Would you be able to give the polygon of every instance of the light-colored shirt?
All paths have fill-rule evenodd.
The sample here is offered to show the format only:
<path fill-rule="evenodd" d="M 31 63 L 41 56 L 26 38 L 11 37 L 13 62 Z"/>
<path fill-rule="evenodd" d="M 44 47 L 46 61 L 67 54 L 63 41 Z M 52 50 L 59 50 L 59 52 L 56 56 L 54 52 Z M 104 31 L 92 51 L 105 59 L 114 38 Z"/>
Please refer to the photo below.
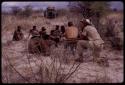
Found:
<path fill-rule="evenodd" d="M 94 42 L 95 45 L 98 45 L 104 43 L 104 42 L 100 36 L 97 30 L 94 26 L 86 26 L 83 30 L 82 34 L 85 36 L 87 36 L 90 42 Z"/>

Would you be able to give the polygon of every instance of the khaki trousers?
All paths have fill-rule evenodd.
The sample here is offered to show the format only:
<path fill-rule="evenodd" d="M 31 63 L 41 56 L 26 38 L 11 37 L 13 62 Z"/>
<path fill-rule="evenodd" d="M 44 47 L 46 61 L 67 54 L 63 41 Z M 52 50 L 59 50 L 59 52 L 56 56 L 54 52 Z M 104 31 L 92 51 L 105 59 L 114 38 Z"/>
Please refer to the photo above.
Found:
<path fill-rule="evenodd" d="M 103 44 L 97 45 L 94 44 L 94 42 L 90 42 L 86 40 L 79 40 L 77 44 L 77 52 L 79 56 L 80 60 L 81 59 L 85 58 L 82 56 L 83 52 L 87 52 L 84 50 L 89 49 L 92 51 L 93 59 L 95 61 L 99 60 L 97 59 L 101 57 L 101 54 L 103 50 Z M 88 53 L 88 55 L 89 55 L 89 54 Z"/>

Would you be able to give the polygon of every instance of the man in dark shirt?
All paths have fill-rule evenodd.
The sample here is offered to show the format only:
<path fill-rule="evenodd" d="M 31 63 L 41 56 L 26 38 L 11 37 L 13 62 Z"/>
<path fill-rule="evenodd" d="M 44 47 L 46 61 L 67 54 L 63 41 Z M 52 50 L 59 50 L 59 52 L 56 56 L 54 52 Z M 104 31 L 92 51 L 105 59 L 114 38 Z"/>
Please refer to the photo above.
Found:
<path fill-rule="evenodd" d="M 17 26 L 17 28 L 14 33 L 13 38 L 14 41 L 18 41 L 22 39 L 23 39 L 24 36 L 21 30 L 21 27 L 19 26 Z"/>
<path fill-rule="evenodd" d="M 39 32 L 36 28 L 36 26 L 33 26 L 33 30 L 32 28 L 29 32 L 29 37 L 31 33 L 32 37 L 33 38 L 39 36 Z"/>
<path fill-rule="evenodd" d="M 45 27 L 42 27 L 40 32 L 39 33 L 41 38 L 45 40 L 49 39 L 49 36 L 46 32 L 46 31 Z"/>
<path fill-rule="evenodd" d="M 55 30 L 51 30 L 51 32 L 50 36 L 53 41 L 55 41 L 56 45 L 55 43 L 55 46 L 58 47 L 58 44 L 60 40 L 60 35 L 61 33 L 59 29 L 59 25 L 56 25 L 56 29 Z"/>

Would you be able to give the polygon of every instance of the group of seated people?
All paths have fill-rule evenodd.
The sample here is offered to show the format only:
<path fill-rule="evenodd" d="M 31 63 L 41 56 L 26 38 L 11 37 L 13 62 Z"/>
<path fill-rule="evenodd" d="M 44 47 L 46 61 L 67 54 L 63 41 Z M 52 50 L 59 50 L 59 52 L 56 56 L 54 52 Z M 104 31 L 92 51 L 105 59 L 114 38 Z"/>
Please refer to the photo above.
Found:
<path fill-rule="evenodd" d="M 32 37 L 31 39 L 35 37 L 39 37 L 38 36 L 42 38 L 40 39 L 46 40 L 50 39 L 54 41 L 55 41 L 56 45 L 55 43 L 55 46 L 58 47 L 58 43 L 59 43 L 61 37 L 64 35 L 65 31 L 65 27 L 63 26 L 62 25 L 60 30 L 59 27 L 59 25 L 56 25 L 56 28 L 53 30 L 51 30 L 50 34 L 47 34 L 45 26 L 44 28 L 43 26 L 39 32 L 36 28 L 36 26 L 33 26 L 33 30 L 32 28 L 29 33 L 33 36 Z"/>
<path fill-rule="evenodd" d="M 44 28 L 43 26 L 39 32 L 36 28 L 36 26 L 32 26 L 34 27 L 29 31 L 29 36 L 32 35 L 32 36 L 29 41 L 28 50 L 29 53 L 33 53 L 35 48 L 36 53 L 37 52 L 40 51 L 40 53 L 44 53 L 46 55 L 50 55 L 50 47 L 51 41 L 55 42 L 55 46 L 58 47 L 59 43 L 61 38 L 65 38 L 61 40 L 66 42 L 67 43 L 63 46 L 66 47 L 70 47 L 70 48 L 73 53 L 74 49 L 77 51 L 78 55 L 78 58 L 74 60 L 78 62 L 83 62 L 84 60 L 83 51 L 84 53 L 86 48 L 87 48 L 91 49 L 93 57 L 93 61 L 97 63 L 99 63 L 103 61 L 104 59 L 104 64 L 106 62 L 108 62 L 105 57 L 103 58 L 102 54 L 104 45 L 104 41 L 103 40 L 98 32 L 98 31 L 89 19 L 87 19 L 83 18 L 80 22 L 80 29 L 79 29 L 75 26 L 74 26 L 73 22 L 68 22 L 68 27 L 67 25 L 66 30 L 64 26 L 61 26 L 61 29 L 59 29 L 59 25 L 56 25 L 56 28 L 53 30 L 51 30 L 50 34 L 47 34 L 45 26 Z M 16 31 L 14 33 L 13 40 L 19 41 L 19 40 L 23 39 L 23 33 L 21 32 L 21 28 L 22 27 L 18 26 Z M 106 63 L 105 65 L 107 65 Z"/>
<path fill-rule="evenodd" d="M 84 37 L 79 34 L 79 31 L 77 27 L 75 26 L 74 26 L 73 22 L 68 22 L 67 26 L 68 25 L 65 29 L 65 27 L 63 24 L 62 26 L 56 25 L 54 30 L 51 30 L 49 35 L 48 33 L 47 35 L 46 29 L 47 28 L 43 27 L 39 30 L 41 31 L 38 31 L 36 26 L 32 26 L 34 27 L 31 29 L 30 28 L 28 39 L 31 34 L 32 37 L 30 39 L 29 44 L 29 52 L 33 52 L 31 51 L 30 50 L 33 49 L 34 49 L 33 46 L 35 46 L 35 48 L 43 49 L 45 49 L 46 51 L 47 47 L 48 49 L 52 41 L 54 43 L 55 47 L 58 47 L 60 42 L 63 42 L 64 46 L 65 49 L 69 47 L 70 47 L 71 52 L 72 50 L 73 55 L 75 51 L 77 46 L 77 41 L 81 39 L 88 40 L 88 38 L 84 36 Z M 21 30 L 21 28 L 22 27 L 18 26 L 14 33 L 13 40 L 19 41 L 19 40 L 23 39 L 23 34 Z M 42 45 L 38 45 L 38 47 L 37 46 L 36 44 L 40 44 L 39 43 Z M 49 41 L 50 39 L 51 41 L 51 42 Z M 40 40 L 42 41 L 39 41 Z"/>
<path fill-rule="evenodd" d="M 36 26 L 33 26 L 32 30 L 31 28 L 29 32 L 28 38 L 31 36 L 29 43 L 30 45 L 29 46 L 29 50 L 33 49 L 30 47 L 32 47 L 31 44 L 33 42 L 37 40 L 34 39 L 38 38 L 43 41 L 42 42 L 41 45 L 42 44 L 45 45 L 41 47 L 44 47 L 41 49 L 45 49 L 50 46 L 47 45 L 47 43 L 50 43 L 46 41 L 49 40 L 50 40 L 54 42 L 55 47 L 58 47 L 58 45 L 60 41 L 61 37 L 63 37 L 65 32 L 65 28 L 62 24 L 62 26 L 56 25 L 55 29 L 50 31 L 50 34 L 47 34 L 46 29 L 47 28 L 43 27 L 39 30 L 41 31 L 38 31 Z M 23 34 L 21 26 L 17 26 L 17 28 L 14 33 L 13 37 L 13 41 L 18 41 L 23 39 L 24 38 L 24 34 Z M 37 39 L 38 42 L 40 42 L 42 41 L 38 41 Z"/>
<path fill-rule="evenodd" d="M 47 34 L 45 26 L 44 28 L 43 26 L 39 32 L 36 27 L 37 26 L 33 26 L 33 28 L 29 31 L 29 35 L 32 35 L 32 38 L 40 36 L 38 37 L 40 37 L 45 40 L 49 38 L 53 39 L 53 41 L 55 37 L 59 38 L 64 35 L 65 31 L 65 27 L 63 26 L 60 27 L 62 29 L 59 29 L 59 24 L 58 26 L 57 24 L 55 30 L 51 30 L 50 34 L 51 35 Z M 22 39 L 23 39 L 23 35 L 24 37 L 21 26 L 17 26 L 17 28 L 14 33 L 13 38 L 14 41 L 18 41 Z"/>
<path fill-rule="evenodd" d="M 34 27 L 31 29 L 30 29 L 28 37 L 28 39 L 30 35 L 32 36 L 29 42 L 29 48 L 30 46 L 29 50 L 33 49 L 30 47 L 33 46 L 34 45 L 35 47 L 34 43 L 31 43 L 35 41 L 42 42 L 43 45 L 40 47 L 39 48 L 43 47 L 43 49 L 47 49 L 45 48 L 49 47 L 50 42 L 47 40 L 50 40 L 54 42 L 55 47 L 59 47 L 58 46 L 61 40 L 63 42 L 62 38 L 63 40 L 63 38 L 67 39 L 66 38 L 70 40 L 71 39 L 70 36 L 74 36 L 74 34 L 77 38 L 76 34 L 77 36 L 78 30 L 78 29 L 73 27 L 72 28 L 73 24 L 72 22 L 68 22 L 68 26 L 69 28 L 71 25 L 71 29 L 66 28 L 66 30 L 64 25 L 61 26 L 57 25 L 54 27 L 56 28 L 50 31 L 50 34 L 47 34 L 46 29 L 45 27 L 42 27 L 40 31 L 38 31 L 36 26 L 32 26 Z M 23 39 L 23 34 L 21 30 L 22 29 L 21 26 L 17 26 L 17 28 L 14 33 L 13 39 L 14 41 L 18 41 L 22 39 Z M 68 44 L 63 47 L 66 47 L 72 43 L 69 43 L 71 42 L 67 43 Z M 40 38 L 36 40 L 35 40 L 36 38 Z M 72 51 L 74 48 L 71 48 Z M 39 39 L 41 40 L 43 41 L 39 41 Z"/>

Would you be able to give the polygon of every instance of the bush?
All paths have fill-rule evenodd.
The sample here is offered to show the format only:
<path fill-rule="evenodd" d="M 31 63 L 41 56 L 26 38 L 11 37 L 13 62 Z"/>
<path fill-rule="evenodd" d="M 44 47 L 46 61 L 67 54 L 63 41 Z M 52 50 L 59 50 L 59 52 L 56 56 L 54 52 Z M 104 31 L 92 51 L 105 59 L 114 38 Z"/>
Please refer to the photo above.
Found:
<path fill-rule="evenodd" d="M 22 14 L 25 16 L 23 17 L 28 17 L 32 15 L 33 11 L 32 6 L 28 5 L 24 7 L 24 10 Z"/>
<path fill-rule="evenodd" d="M 24 83 L 65 83 L 77 70 L 78 72 L 78 69 L 80 65 L 80 63 L 75 63 L 74 61 L 74 63 L 69 65 L 69 64 L 64 63 L 64 62 L 68 62 L 66 61 L 63 62 L 63 60 L 67 60 L 67 57 L 62 54 L 64 53 L 60 53 L 60 51 L 57 52 L 57 51 L 51 54 L 55 54 L 50 56 L 51 57 L 46 58 L 38 54 L 33 54 L 33 55 L 26 53 L 27 60 L 26 58 L 27 63 L 21 63 L 24 65 L 20 65 L 16 67 L 9 56 L 6 53 L 5 55 L 5 51 L 4 49 L 2 55 L 5 59 L 6 58 L 7 63 L 8 61 L 7 68 L 11 68 L 13 70 L 9 71 L 7 70 L 9 69 L 4 69 L 6 70 L 1 72 L 4 72 L 1 74 L 6 74 L 6 72 L 10 73 L 12 76 L 14 72 L 14 76 L 11 77 L 8 75 L 9 76 L 3 75 L 3 79 L 2 77 L 4 83 L 8 82 L 11 83 L 17 82 Z M 5 62 L 3 65 L 6 66 Z M 5 79 L 8 78 L 8 80 Z"/>
<path fill-rule="evenodd" d="M 11 8 L 12 10 L 12 14 L 16 16 L 20 14 L 22 11 L 22 9 L 17 6 L 15 6 Z"/>
<path fill-rule="evenodd" d="M 22 18 L 23 17 L 30 17 L 32 15 L 33 11 L 32 6 L 28 5 L 23 8 L 25 9 L 21 8 L 17 7 L 19 6 L 12 7 L 12 14 L 14 15 Z"/>

